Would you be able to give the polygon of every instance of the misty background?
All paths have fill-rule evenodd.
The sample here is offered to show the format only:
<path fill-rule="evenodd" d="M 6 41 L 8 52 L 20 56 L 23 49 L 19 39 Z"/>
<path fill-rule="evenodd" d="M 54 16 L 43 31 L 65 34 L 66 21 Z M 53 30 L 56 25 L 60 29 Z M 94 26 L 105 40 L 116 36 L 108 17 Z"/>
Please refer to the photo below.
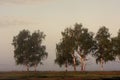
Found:
<path fill-rule="evenodd" d="M 21 30 L 26 29 L 30 30 L 32 32 L 39 29 L 39 30 L 44 32 L 47 35 L 43 44 L 45 44 L 47 48 L 48 56 L 47 60 L 44 61 L 43 65 L 39 65 L 36 70 L 43 71 L 54 71 L 65 70 L 64 66 L 60 68 L 57 64 L 53 64 L 56 57 L 56 45 L 60 40 L 62 36 L 61 37 L 61 32 L 67 27 L 73 27 L 76 22 L 78 23 L 82 23 L 84 27 L 88 28 L 92 32 L 96 33 L 101 26 L 105 26 L 110 29 L 109 30 L 111 34 L 112 37 L 117 35 L 117 33 L 120 28 L 120 5 L 120 0 L 18 0 L 0 0 L 0 71 L 22 71 L 26 69 L 24 66 L 17 66 L 15 63 L 13 50 L 14 50 L 13 46 L 11 45 L 13 38 L 13 36 L 16 36 Z M 90 61 L 88 61 L 88 66 L 87 64 L 86 70 L 90 71 L 93 70 L 99 70 L 100 66 L 96 64 L 95 59 L 89 56 Z M 120 70 L 120 63 L 116 62 L 109 62 L 104 65 L 104 70 Z M 80 66 L 78 66 L 76 70 L 80 71 Z M 73 70 L 73 67 L 69 67 L 68 71 L 69 70 Z"/>

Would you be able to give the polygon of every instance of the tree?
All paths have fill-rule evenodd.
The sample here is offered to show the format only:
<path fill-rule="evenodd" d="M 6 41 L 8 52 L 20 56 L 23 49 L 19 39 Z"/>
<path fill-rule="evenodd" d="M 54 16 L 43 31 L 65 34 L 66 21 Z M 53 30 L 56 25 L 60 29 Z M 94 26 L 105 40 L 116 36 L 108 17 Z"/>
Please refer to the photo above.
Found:
<path fill-rule="evenodd" d="M 65 50 L 60 50 L 60 49 L 64 48 L 60 46 L 62 46 L 62 44 L 57 44 L 56 47 L 57 50 L 55 62 L 56 63 L 61 67 L 63 65 L 65 65 L 66 71 L 69 71 L 67 69 L 69 64 L 70 66 L 72 63 L 72 58 L 71 54 L 70 54 Z M 61 51 L 59 52 L 58 53 L 59 50 Z M 64 51 L 66 52 L 63 52 Z"/>
<path fill-rule="evenodd" d="M 76 23 L 74 28 L 74 32 L 75 46 L 76 51 L 79 55 L 80 59 L 81 71 L 84 71 L 85 70 L 87 58 L 86 58 L 88 54 L 90 54 L 93 49 L 95 41 L 93 39 L 93 33 L 88 31 L 88 29 L 87 28 L 83 28 L 82 24 L 78 24 Z"/>
<path fill-rule="evenodd" d="M 113 49 L 112 47 L 113 51 L 113 54 L 115 57 L 120 59 L 120 29 L 117 36 L 112 38 L 112 39 Z"/>
<path fill-rule="evenodd" d="M 66 42 L 65 44 L 64 41 L 56 45 L 56 48 L 57 50 L 55 63 L 59 64 L 60 68 L 62 65 L 65 65 L 66 69 L 67 72 L 67 69 L 68 65 L 72 64 L 72 58 L 71 54 L 68 53 L 68 49 L 66 49 L 66 44 L 65 46 Z"/>
<path fill-rule="evenodd" d="M 57 50 L 56 54 L 56 58 L 55 62 L 60 65 L 60 66 L 65 65 L 66 69 L 67 72 L 67 66 L 70 65 L 74 65 L 74 71 L 76 71 L 76 65 L 78 65 L 78 61 L 76 59 L 74 55 L 74 46 L 75 44 L 74 39 L 71 34 L 72 34 L 71 30 L 73 29 L 70 28 L 66 28 L 64 32 L 60 33 L 62 34 L 62 38 L 60 42 L 56 45 L 56 50 Z"/>
<path fill-rule="evenodd" d="M 46 58 L 47 58 L 48 54 L 45 50 L 46 50 L 46 46 L 41 44 L 43 43 L 42 42 L 44 38 L 45 40 L 45 35 L 42 31 L 41 33 L 38 29 L 38 31 L 36 31 L 33 33 L 32 34 L 30 40 L 30 42 L 31 46 L 30 44 L 31 48 L 30 50 L 32 51 L 30 51 L 31 55 L 30 62 L 31 62 L 30 66 L 34 66 L 35 68 L 35 72 L 36 70 L 36 68 L 39 63 L 42 64 L 43 64 L 42 61 L 43 60 Z"/>
<path fill-rule="evenodd" d="M 63 54 L 71 54 L 72 57 L 70 58 L 74 58 L 71 60 L 73 60 L 74 70 L 76 70 L 76 65 L 78 61 L 75 55 L 75 51 L 77 52 L 80 58 L 80 61 L 79 59 L 81 67 L 81 71 L 85 70 L 86 63 L 85 63 L 87 59 L 86 56 L 91 53 L 92 50 L 95 42 L 93 39 L 93 33 L 88 31 L 88 30 L 87 28 L 83 28 L 81 24 L 76 24 L 74 28 L 75 29 L 69 28 L 65 29 L 64 33 L 63 31 L 62 34 L 62 38 L 63 36 L 62 41 L 60 44 L 63 45 L 57 50 L 61 50 L 63 51 L 58 51 L 56 52 L 61 52 Z M 63 57 L 62 55 L 61 57 Z M 69 58 L 68 56 L 67 58 Z M 60 61 L 62 61 L 61 59 Z"/>
<path fill-rule="evenodd" d="M 100 63 L 101 69 L 102 71 L 103 69 L 103 64 L 109 61 L 110 61 L 114 60 L 114 56 L 112 54 L 112 46 L 111 39 L 109 31 L 109 29 L 104 26 L 100 28 L 97 33 L 95 37 L 96 43 L 96 50 L 94 54 L 94 55 L 96 58 L 96 62 L 97 64 Z"/>
<path fill-rule="evenodd" d="M 45 51 L 45 46 L 40 44 L 42 44 L 42 41 L 45 37 L 44 33 L 39 31 L 38 32 L 34 32 L 31 36 L 30 33 L 30 31 L 28 30 L 23 30 L 16 36 L 14 36 L 12 45 L 14 46 L 14 57 L 17 65 L 25 65 L 27 67 L 27 71 L 29 71 L 29 67 L 35 66 L 39 65 L 37 64 L 42 62 L 40 61 L 44 59 L 45 56 L 46 58 L 47 54 Z"/>

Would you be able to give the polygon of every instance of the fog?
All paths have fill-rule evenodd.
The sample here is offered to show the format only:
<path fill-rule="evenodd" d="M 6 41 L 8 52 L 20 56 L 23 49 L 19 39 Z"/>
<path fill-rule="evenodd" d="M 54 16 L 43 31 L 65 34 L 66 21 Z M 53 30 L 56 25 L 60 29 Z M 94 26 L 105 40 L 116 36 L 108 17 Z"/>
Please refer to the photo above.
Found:
<path fill-rule="evenodd" d="M 14 54 L 13 50 L 14 50 L 13 46 L 11 45 L 13 38 L 13 36 L 16 36 L 21 30 L 26 29 L 30 30 L 32 32 L 35 30 L 39 30 L 44 32 L 47 35 L 45 40 L 44 43 L 45 44 L 47 48 L 48 56 L 47 60 L 44 61 L 43 65 L 39 65 L 37 69 L 37 70 L 42 71 L 54 71 L 65 70 L 64 66 L 60 68 L 57 64 L 54 63 L 55 58 L 56 56 L 56 52 L 55 47 L 56 49 L 56 44 L 60 41 L 61 37 L 61 33 L 65 28 L 69 27 L 73 27 L 76 22 L 78 23 L 82 23 L 84 27 L 86 27 L 91 31 L 95 33 L 96 33 L 99 28 L 104 25 L 104 26 L 108 27 L 111 34 L 111 36 L 116 36 L 120 25 L 120 4 L 120 0 L 50 0 L 52 1 L 46 0 L 32 0 L 24 2 L 25 0 L 20 1 L 16 0 L 0 0 L 0 50 L 0 71 L 21 71 L 26 69 L 26 67 L 21 65 L 17 66 L 14 59 Z M 86 68 L 89 71 L 96 70 L 100 70 L 100 65 L 96 64 L 95 60 L 94 58 L 89 56 L 90 60 Z M 120 70 L 120 63 L 116 62 L 109 62 L 104 65 L 104 70 Z M 76 70 L 80 71 L 80 66 L 78 66 Z M 70 65 L 69 70 L 73 70 L 73 69 L 72 65 L 71 67 Z M 33 68 L 30 69 L 33 70 Z"/>

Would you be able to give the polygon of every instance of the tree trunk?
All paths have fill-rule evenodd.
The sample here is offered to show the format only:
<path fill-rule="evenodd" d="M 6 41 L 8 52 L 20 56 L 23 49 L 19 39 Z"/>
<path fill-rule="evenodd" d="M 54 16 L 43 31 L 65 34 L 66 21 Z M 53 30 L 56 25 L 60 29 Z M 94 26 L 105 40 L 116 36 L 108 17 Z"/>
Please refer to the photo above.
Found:
<path fill-rule="evenodd" d="M 86 63 L 85 64 L 86 60 L 86 56 L 82 56 L 78 50 L 78 54 L 80 59 L 81 71 L 85 71 Z"/>
<path fill-rule="evenodd" d="M 76 58 L 74 56 L 73 60 L 74 64 L 74 71 L 76 71 Z"/>
<path fill-rule="evenodd" d="M 34 70 L 35 68 L 35 73 L 36 71 L 37 65 L 35 63 Z"/>
<path fill-rule="evenodd" d="M 28 72 L 29 70 L 29 65 L 27 63 L 26 68 Z"/>
<path fill-rule="evenodd" d="M 86 58 L 85 57 L 81 57 L 81 61 L 80 59 L 81 63 L 81 71 L 85 71 L 86 65 L 85 61 L 86 63 Z"/>
<path fill-rule="evenodd" d="M 72 55 L 73 59 L 74 71 L 76 71 L 76 58 L 74 54 L 74 52 Z"/>
<path fill-rule="evenodd" d="M 80 62 L 81 60 L 80 64 L 81 62 L 80 66 L 81 64 L 81 71 L 84 71 L 84 62 L 82 56 Z"/>
<path fill-rule="evenodd" d="M 86 58 L 84 58 L 83 61 L 83 71 L 85 71 L 86 65 Z"/>
<path fill-rule="evenodd" d="M 83 69 L 83 64 L 81 64 L 81 71 L 85 71 Z"/>
<path fill-rule="evenodd" d="M 103 62 L 104 64 L 102 57 L 100 61 L 101 71 L 105 70 L 103 68 Z"/>
<path fill-rule="evenodd" d="M 66 72 L 69 71 L 67 70 L 68 66 L 67 60 L 65 64 Z"/>

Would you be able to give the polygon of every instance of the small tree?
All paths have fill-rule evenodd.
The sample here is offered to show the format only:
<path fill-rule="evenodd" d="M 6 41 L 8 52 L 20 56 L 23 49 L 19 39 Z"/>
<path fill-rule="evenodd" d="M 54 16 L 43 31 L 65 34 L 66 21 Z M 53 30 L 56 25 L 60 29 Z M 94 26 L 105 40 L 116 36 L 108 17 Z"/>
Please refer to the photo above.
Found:
<path fill-rule="evenodd" d="M 117 59 L 118 57 L 120 61 L 120 29 L 117 36 L 117 37 L 112 38 L 113 49 L 112 47 L 113 51 L 113 54 Z"/>
<path fill-rule="evenodd" d="M 101 70 L 103 70 L 103 64 L 107 62 L 107 61 L 111 61 L 114 60 L 114 56 L 112 54 L 112 47 L 111 40 L 110 36 L 109 29 L 104 26 L 100 28 L 97 33 L 95 37 L 96 43 L 97 46 L 96 51 L 94 55 L 96 58 L 96 63 L 100 63 L 101 66 Z"/>
<path fill-rule="evenodd" d="M 60 43 L 56 45 L 57 52 L 56 55 L 55 63 L 56 63 L 61 67 L 62 65 L 66 65 L 65 66 L 67 72 L 67 69 L 68 65 L 72 64 L 72 58 L 71 54 L 69 54 L 66 48 L 64 43 Z"/>
<path fill-rule="evenodd" d="M 29 71 L 29 67 L 33 66 L 37 66 L 40 62 L 41 64 L 41 60 L 45 59 L 43 58 L 47 56 L 47 52 L 45 52 L 45 48 L 46 49 L 44 45 L 42 45 L 42 41 L 45 37 L 46 36 L 42 33 L 44 32 L 37 31 L 39 32 L 35 32 L 31 35 L 30 36 L 30 31 L 26 30 L 22 30 L 18 35 L 13 38 L 13 43 L 12 43 L 14 47 L 14 54 L 15 60 L 18 66 L 19 65 L 23 65 L 27 66 L 27 71 Z M 36 71 L 36 68 L 35 69 Z"/>

